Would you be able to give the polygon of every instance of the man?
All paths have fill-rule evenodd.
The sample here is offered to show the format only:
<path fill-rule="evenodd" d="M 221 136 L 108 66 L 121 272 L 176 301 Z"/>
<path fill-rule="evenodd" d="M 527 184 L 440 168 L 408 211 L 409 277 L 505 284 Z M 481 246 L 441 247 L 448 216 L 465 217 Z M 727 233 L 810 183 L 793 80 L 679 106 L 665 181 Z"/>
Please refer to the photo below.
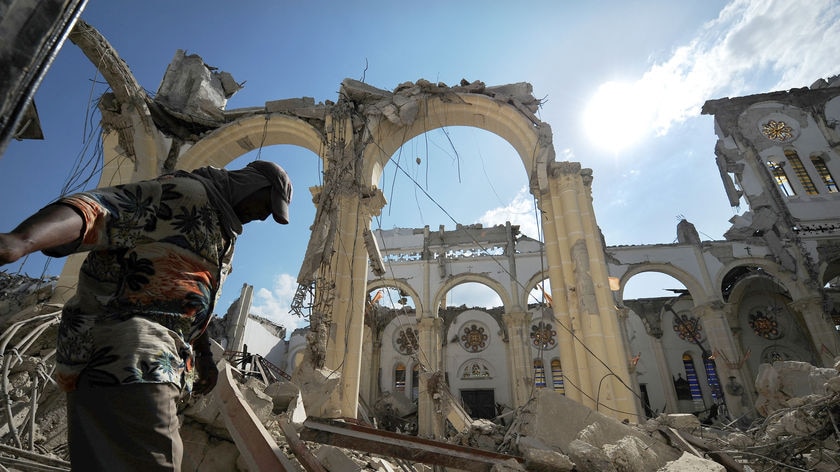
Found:
<path fill-rule="evenodd" d="M 0 233 L 0 266 L 39 250 L 54 257 L 90 250 L 80 270 L 77 293 L 64 307 L 58 334 L 55 377 L 60 387 L 68 392 L 68 416 L 70 456 L 74 471 L 114 470 L 179 470 L 183 451 L 175 405 L 182 388 L 203 395 L 214 387 L 218 376 L 206 329 L 212 314 L 214 301 L 228 268 L 235 239 L 246 222 L 266 219 L 270 213 L 278 223 L 287 224 L 293 186 L 283 168 L 268 161 L 254 161 L 238 172 L 206 167 L 188 173 L 181 171 L 150 180 L 89 191 L 65 197 L 37 212 L 9 233 Z"/>

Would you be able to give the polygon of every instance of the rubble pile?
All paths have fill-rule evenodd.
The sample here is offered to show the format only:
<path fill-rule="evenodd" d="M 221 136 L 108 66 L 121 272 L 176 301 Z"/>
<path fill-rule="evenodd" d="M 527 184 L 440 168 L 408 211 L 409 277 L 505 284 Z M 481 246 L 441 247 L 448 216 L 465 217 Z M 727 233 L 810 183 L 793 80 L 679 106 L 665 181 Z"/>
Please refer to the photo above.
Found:
<path fill-rule="evenodd" d="M 435 400 L 446 426 L 443 437 L 432 440 L 417 436 L 417 403 L 398 395 L 384 395 L 368 410 L 360 411 L 359 420 L 346 418 L 337 422 L 307 417 L 305 406 L 325 401 L 338 382 L 334 375 L 314 367 L 308 357 L 296 370 L 291 379 L 272 380 L 235 368 L 224 358 L 221 346 L 215 345 L 220 372 L 232 372 L 229 385 L 220 381 L 212 395 L 187 397 L 179 404 L 185 470 L 220 471 L 260 470 L 253 466 L 253 453 L 241 436 L 230 409 L 231 398 L 222 390 L 229 387 L 247 408 L 251 423 L 264 430 L 276 453 L 294 470 L 307 461 L 327 471 L 430 471 L 442 464 L 450 470 L 617 472 L 760 471 L 793 470 L 840 471 L 840 357 L 833 368 L 819 368 L 803 362 L 783 361 L 761 365 L 755 384 L 758 419 L 746 428 L 741 420 L 721 419 L 713 426 L 705 425 L 693 414 L 666 414 L 637 425 L 622 423 L 549 389 L 535 389 L 532 399 L 521 409 L 506 412 L 495 419 L 472 419 L 456 405 L 458 400 L 438 389 Z M 50 298 L 41 281 L 2 273 L 0 277 L 2 309 L 25 301 L 33 304 L 16 312 L 3 313 L 3 330 L 0 336 L 0 401 L 0 466 L 5 470 L 68 470 L 64 397 L 51 380 L 60 307 L 34 303 Z M 460 453 L 487 461 L 469 469 L 455 459 Z M 341 423 L 356 427 L 344 433 L 325 432 Z"/>

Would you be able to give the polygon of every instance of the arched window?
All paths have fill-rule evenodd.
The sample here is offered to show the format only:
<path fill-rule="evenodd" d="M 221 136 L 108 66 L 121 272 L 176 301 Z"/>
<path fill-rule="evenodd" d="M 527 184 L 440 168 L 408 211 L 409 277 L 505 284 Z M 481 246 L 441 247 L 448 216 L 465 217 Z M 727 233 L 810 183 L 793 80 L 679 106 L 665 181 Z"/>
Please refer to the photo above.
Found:
<path fill-rule="evenodd" d="M 683 360 L 686 376 L 686 380 L 688 383 L 692 400 L 697 401 L 702 401 L 702 394 L 696 370 L 694 365 L 692 356 L 687 353 L 683 355 Z"/>
<path fill-rule="evenodd" d="M 782 192 L 783 192 L 785 196 L 794 196 L 796 193 L 791 185 L 786 173 L 781 164 L 771 160 L 766 162 L 766 163 L 772 174 L 774 179 Z"/>
<path fill-rule="evenodd" d="M 401 363 L 397 363 L 395 370 L 394 381 L 394 385 L 395 391 L 404 392 L 406 385 L 406 366 Z"/>
<path fill-rule="evenodd" d="M 714 400 L 723 400 L 723 395 L 719 379 L 716 370 L 714 360 L 705 358 L 703 360 L 707 378 L 711 393 Z"/>
<path fill-rule="evenodd" d="M 830 193 L 834 193 L 838 192 L 838 186 L 828 168 L 824 159 L 820 156 L 814 155 L 816 156 L 811 156 L 811 160 L 821 179 Z"/>
<path fill-rule="evenodd" d="M 543 361 L 539 359 L 535 359 L 533 363 L 534 367 L 534 380 L 536 388 L 546 388 L 546 379 L 544 366 Z"/>
<path fill-rule="evenodd" d="M 554 390 L 559 392 L 565 394 L 562 368 L 561 363 L 559 359 L 552 359 L 551 364 L 552 382 Z"/>
<path fill-rule="evenodd" d="M 810 176 L 801 161 L 796 151 L 788 149 L 784 151 L 787 160 L 808 195 L 819 194 Z"/>

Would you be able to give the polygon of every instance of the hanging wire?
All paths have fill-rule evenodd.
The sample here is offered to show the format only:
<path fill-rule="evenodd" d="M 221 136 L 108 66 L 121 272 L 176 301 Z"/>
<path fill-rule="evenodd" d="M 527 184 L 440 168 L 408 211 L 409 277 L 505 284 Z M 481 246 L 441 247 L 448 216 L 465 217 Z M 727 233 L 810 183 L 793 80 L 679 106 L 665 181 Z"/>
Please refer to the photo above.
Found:
<path fill-rule="evenodd" d="M 571 328 L 567 326 L 553 314 L 554 322 L 570 335 L 573 340 L 578 342 L 588 354 L 596 360 L 626 388 L 630 392 L 636 397 L 641 399 L 640 395 L 618 375 L 614 372 L 610 366 L 602 359 L 581 339 L 577 335 Z M 458 226 L 460 223 L 427 191 L 402 167 L 399 162 L 394 162 L 394 166 L 414 184 L 415 188 L 419 188 L 421 192 L 451 220 Z M 517 285 L 524 290 L 526 287 L 515 277 L 508 270 L 503 263 L 490 253 L 488 249 L 468 232 L 466 232 L 477 246 L 488 254 L 491 259 L 508 275 L 514 280 Z M 571 384 L 574 388 L 583 394 L 586 394 L 579 388 L 575 384 Z M 375 142 L 373 143 L 384 153 L 384 149 Z M 631 415 L 635 415 L 635 413 L 625 412 L 620 413 Z M 568 378 L 564 374 L 564 383 Z M 606 408 L 613 409 L 606 405 L 602 405 Z M 599 400 L 589 398 L 595 402 Z M 537 152 L 535 148 L 532 152 Z"/>

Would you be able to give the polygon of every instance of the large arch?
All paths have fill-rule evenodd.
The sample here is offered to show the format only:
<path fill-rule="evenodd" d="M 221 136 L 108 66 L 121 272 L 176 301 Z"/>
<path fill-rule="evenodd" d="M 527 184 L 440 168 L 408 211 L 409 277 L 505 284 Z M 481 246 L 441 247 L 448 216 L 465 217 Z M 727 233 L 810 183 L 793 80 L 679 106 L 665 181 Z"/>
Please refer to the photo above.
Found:
<path fill-rule="evenodd" d="M 512 308 L 510 295 L 502 284 L 485 275 L 468 273 L 450 277 L 438 290 L 434 296 L 432 307 L 434 309 L 433 316 L 438 317 L 437 310 L 446 293 L 456 286 L 464 283 L 473 282 L 484 285 L 496 292 L 502 301 L 505 312 L 509 312 Z"/>
<path fill-rule="evenodd" d="M 549 274 L 547 268 L 534 274 L 526 283 L 523 288 L 524 292 L 521 295 L 521 300 L 525 300 L 525 306 L 529 305 L 528 304 L 530 292 L 534 290 L 539 283 L 545 280 L 549 280 Z"/>
<path fill-rule="evenodd" d="M 432 130 L 448 126 L 463 126 L 479 128 L 495 134 L 510 143 L 521 159 L 529 178 L 541 169 L 545 169 L 548 162 L 554 160 L 554 152 L 550 141 L 551 137 L 550 128 L 545 124 L 536 125 L 525 117 L 517 108 L 484 95 L 457 93 L 457 99 L 444 100 L 441 96 L 426 97 L 418 101 L 419 109 L 416 120 L 411 124 L 406 126 L 394 124 L 385 119 L 379 119 L 371 128 L 372 142 L 368 143 L 364 151 L 364 175 L 369 177 L 371 186 L 378 181 L 387 162 L 401 146 L 415 137 Z"/>
<path fill-rule="evenodd" d="M 310 150 L 323 159 L 324 149 L 323 143 L 324 138 L 320 131 L 304 120 L 284 114 L 260 114 L 238 119 L 217 129 L 184 152 L 179 158 L 177 167 L 181 169 L 191 169 L 206 165 L 223 167 L 239 156 L 263 146 L 286 144 L 296 145 Z"/>
<path fill-rule="evenodd" d="M 381 288 L 391 287 L 395 287 L 403 291 L 409 295 L 415 304 L 415 311 L 418 318 L 422 316 L 423 310 L 422 301 L 417 291 L 409 284 L 402 280 L 390 278 L 380 278 L 368 282 L 367 291 L 369 293 L 374 290 Z"/>
<path fill-rule="evenodd" d="M 620 300 L 624 300 L 623 292 L 627 282 L 634 276 L 646 272 L 660 272 L 675 278 L 686 287 L 697 305 L 704 303 L 711 298 L 714 299 L 714 294 L 710 294 L 697 279 L 686 271 L 673 265 L 664 263 L 648 263 L 637 265 L 629 269 L 621 275 L 618 296 Z"/>
<path fill-rule="evenodd" d="M 759 268 L 766 272 L 770 276 L 789 293 L 792 298 L 797 298 L 802 295 L 799 291 L 799 285 L 790 277 L 790 273 L 785 271 L 776 263 L 763 258 L 752 257 L 737 259 L 726 264 L 718 271 L 714 279 L 715 289 L 723 301 L 722 286 L 725 278 L 734 270 L 738 268 L 751 266 Z"/>

